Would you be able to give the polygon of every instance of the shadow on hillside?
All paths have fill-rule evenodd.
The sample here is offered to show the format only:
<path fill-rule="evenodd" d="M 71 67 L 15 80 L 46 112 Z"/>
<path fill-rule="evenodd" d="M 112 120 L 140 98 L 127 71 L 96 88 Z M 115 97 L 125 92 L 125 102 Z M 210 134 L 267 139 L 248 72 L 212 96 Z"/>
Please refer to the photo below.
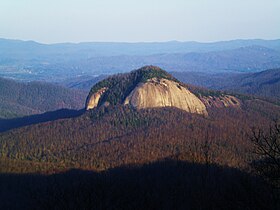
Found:
<path fill-rule="evenodd" d="M 274 205 L 268 189 L 260 180 L 236 169 L 219 167 L 214 165 L 208 165 L 194 164 L 169 160 L 165 160 L 140 167 L 121 167 L 116 169 L 112 169 L 101 173 L 79 170 L 71 170 L 64 173 L 52 175 L 24 174 L 26 175 L 6 174 L 0 174 L 0 209 L 208 209 L 235 209 L 276 209 Z"/>
<path fill-rule="evenodd" d="M 84 109 L 79 110 L 61 109 L 59 110 L 58 110 L 41 114 L 33 115 L 19 118 L 9 119 L 0 119 L 0 132 L 8 131 L 9 130 L 20 127 L 39 123 L 56 120 L 61 119 L 70 118 L 79 116 L 84 113 Z"/>

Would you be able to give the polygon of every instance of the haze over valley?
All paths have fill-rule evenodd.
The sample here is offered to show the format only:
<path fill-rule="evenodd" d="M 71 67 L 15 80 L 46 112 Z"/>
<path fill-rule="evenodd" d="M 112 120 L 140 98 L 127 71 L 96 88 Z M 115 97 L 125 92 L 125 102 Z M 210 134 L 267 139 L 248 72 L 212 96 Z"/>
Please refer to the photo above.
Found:
<path fill-rule="evenodd" d="M 111 74 L 125 72 L 147 65 L 155 65 L 170 71 L 190 72 L 191 71 L 208 73 L 239 72 L 255 72 L 279 67 L 280 63 L 280 40 L 236 40 L 230 41 L 209 43 L 189 42 L 137 43 L 85 43 L 75 44 L 67 43 L 47 45 L 29 41 L 10 40 L 0 39 L 0 53 L 1 57 L 0 62 L 1 76 L 26 81 L 38 80 L 43 81 L 60 82 L 64 79 L 81 76 L 98 76 L 102 74 Z"/>

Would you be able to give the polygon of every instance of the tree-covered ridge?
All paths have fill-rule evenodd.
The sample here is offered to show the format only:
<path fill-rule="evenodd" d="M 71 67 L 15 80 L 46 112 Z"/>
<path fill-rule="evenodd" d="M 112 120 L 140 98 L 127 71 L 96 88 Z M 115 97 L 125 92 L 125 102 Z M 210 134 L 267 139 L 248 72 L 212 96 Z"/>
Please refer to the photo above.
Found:
<path fill-rule="evenodd" d="M 133 71 L 130 73 L 135 74 L 136 74 L 137 78 L 140 79 L 140 82 L 145 82 L 150 79 L 154 78 L 163 79 L 161 78 L 171 80 L 179 83 L 179 81 L 170 74 L 167 73 L 167 72 L 156 66 L 145 66 L 138 70 Z"/>
<path fill-rule="evenodd" d="M 270 69 L 259 72 L 245 73 L 217 73 L 188 72 L 172 72 L 172 74 L 181 81 L 187 84 L 191 84 L 197 86 L 203 87 L 208 89 L 224 91 L 235 93 L 250 95 L 263 98 L 270 100 L 279 101 L 280 97 L 280 67 L 275 69 Z"/>
<path fill-rule="evenodd" d="M 203 97 L 210 97 L 208 96 L 217 97 L 222 97 L 226 95 L 226 92 L 225 91 L 221 91 L 217 90 L 208 89 L 201 87 L 196 86 L 188 84 L 181 83 L 182 85 L 188 89 L 194 94 L 198 97 L 200 98 Z"/>
<path fill-rule="evenodd" d="M 87 102 L 91 96 L 91 95 L 95 93 L 102 88 L 106 87 L 108 90 L 103 94 L 99 103 L 100 104 L 104 103 L 106 98 L 106 101 L 113 105 L 120 104 L 124 101 L 128 94 L 141 82 L 143 83 L 150 79 L 155 78 L 162 79 L 162 78 L 174 81 L 179 82 L 178 80 L 168 73 L 160 68 L 155 66 L 146 66 L 128 73 L 115 75 L 108 78 L 99 82 L 95 85 L 91 89 L 87 99 Z"/>
<path fill-rule="evenodd" d="M 244 103 L 244 109 L 226 108 L 222 109 L 210 108 L 207 118 L 170 107 L 138 110 L 128 106 L 108 106 L 90 110 L 77 117 L 36 124 L 5 132 L 0 134 L 0 172 L 26 173 L 33 172 L 48 172 L 61 171 L 71 168 L 77 168 L 93 170 L 103 170 L 129 164 L 147 163 L 169 157 L 199 163 L 211 163 L 239 168 L 247 167 L 248 162 L 254 158 L 249 151 L 251 147 L 248 137 L 251 127 L 265 127 L 274 118 L 279 118 L 279 107 L 271 104 L 252 100 Z"/>
<path fill-rule="evenodd" d="M 156 78 L 156 80 L 165 79 L 173 81 L 178 83 L 179 87 L 184 87 L 192 92 L 196 96 L 200 99 L 205 99 L 205 98 L 216 101 L 217 100 L 228 100 L 225 98 L 229 95 L 233 96 L 240 100 L 241 103 L 245 99 L 249 99 L 248 96 L 238 95 L 226 92 L 225 91 L 213 90 L 182 83 L 170 74 L 158 67 L 154 66 L 146 66 L 125 74 L 118 74 L 101 81 L 92 87 L 87 99 L 86 105 L 88 104 L 90 99 L 92 95 L 96 93 L 103 88 L 106 88 L 106 91 L 102 94 L 97 106 L 100 106 L 108 102 L 112 105 L 123 104 L 125 100 L 129 95 L 136 87 L 139 83 L 144 83 L 151 79 Z M 214 106 L 218 106 L 217 103 L 214 104 L 210 103 Z M 219 103 L 223 105 L 223 102 Z"/>
<path fill-rule="evenodd" d="M 86 92 L 78 90 L 74 90 L 66 88 L 61 86 L 48 83 L 44 82 L 34 82 L 24 83 L 9 79 L 5 79 L 0 77 L 0 118 L 11 118 L 24 116 L 33 114 L 37 114 L 45 112 L 52 111 L 65 108 L 70 109 L 82 109 L 86 96 Z"/>

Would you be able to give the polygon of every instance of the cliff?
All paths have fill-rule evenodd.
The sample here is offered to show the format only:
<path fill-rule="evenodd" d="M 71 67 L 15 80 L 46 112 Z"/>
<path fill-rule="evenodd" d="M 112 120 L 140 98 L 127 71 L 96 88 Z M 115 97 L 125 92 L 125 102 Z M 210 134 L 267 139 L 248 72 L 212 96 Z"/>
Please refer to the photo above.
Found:
<path fill-rule="evenodd" d="M 205 106 L 198 97 L 193 94 L 187 89 L 176 82 L 165 79 L 159 79 L 153 78 L 144 83 L 139 83 L 135 89 L 131 92 L 125 100 L 124 105 L 129 104 L 139 109 L 145 108 L 162 107 L 176 107 L 180 109 L 184 110 L 188 112 L 207 115 L 206 107 Z"/>

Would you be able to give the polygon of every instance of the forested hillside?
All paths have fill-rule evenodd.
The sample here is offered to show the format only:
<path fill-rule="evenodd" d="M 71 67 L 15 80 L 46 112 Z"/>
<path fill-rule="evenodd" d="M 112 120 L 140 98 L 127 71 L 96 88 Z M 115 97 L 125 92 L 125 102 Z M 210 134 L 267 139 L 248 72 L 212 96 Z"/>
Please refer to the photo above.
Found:
<path fill-rule="evenodd" d="M 244 209 L 265 210 L 272 210 L 277 209 L 277 202 L 271 195 L 271 189 L 264 184 L 260 179 L 245 173 L 237 169 L 209 164 L 208 165 L 169 159 L 139 166 L 123 166 L 100 173 L 76 169 L 52 175 L 28 174 L 0 174 L 0 200 L 1 198 L 0 208 L 5 209 L 18 209 L 22 210 L 37 209 L 65 209 L 69 210 L 84 209 L 174 209 L 196 209 L 207 210 L 211 209 L 228 210 Z"/>
<path fill-rule="evenodd" d="M 246 167 L 247 163 L 251 156 L 247 134 L 253 126 L 260 127 L 268 125 L 271 120 L 279 115 L 280 111 L 278 106 L 263 101 L 253 100 L 244 101 L 242 109 L 231 108 L 213 109 L 208 110 L 209 114 L 207 118 L 172 108 L 145 109 L 140 111 L 124 106 L 111 107 L 95 109 L 75 118 L 43 123 L 25 127 L 1 134 L 0 140 L 2 172 L 41 172 L 61 170 L 73 167 L 87 169 L 103 170 L 125 164 L 132 164 L 149 162 L 168 157 L 175 157 L 180 159 L 204 163 L 208 162 L 237 167 Z M 209 148 L 206 158 L 204 154 L 204 144 Z"/>
<path fill-rule="evenodd" d="M 273 190 L 279 183 L 279 178 L 272 182 L 260 178 L 253 166 L 259 163 L 267 163 L 263 156 L 259 156 L 251 139 L 255 130 L 267 134 L 274 119 L 280 119 L 280 107 L 276 104 L 253 97 L 236 94 L 232 98 L 228 98 L 232 105 L 222 102 L 226 93 L 184 84 L 178 81 L 178 85 L 187 88 L 205 103 L 208 115 L 193 114 L 173 107 L 149 108 L 139 109 L 123 104 L 124 97 L 130 93 L 138 82 L 145 82 L 152 78 L 162 78 L 174 81 L 178 80 L 159 68 L 148 66 L 128 74 L 121 74 L 107 78 L 93 86 L 89 95 L 96 93 L 97 89 L 109 87 L 107 98 L 111 105 L 107 106 L 99 106 L 87 111 L 60 110 L 43 114 L 17 119 L 2 120 L 4 128 L 0 134 L 0 197 L 2 201 L 0 207 L 7 209 L 11 208 L 20 209 L 38 207 L 42 209 L 98 209 L 131 208 L 136 209 L 163 208 L 167 205 L 167 209 L 190 207 L 204 209 L 277 209 L 279 203 Z M 11 202 L 11 197 L 16 197 L 18 202 Z M 28 87 L 29 84 L 21 84 Z M 28 189 L 25 193 L 22 189 Z"/>
<path fill-rule="evenodd" d="M 82 91 L 68 89 L 63 87 L 46 83 L 38 82 L 22 83 L 7 79 L 0 78 L 0 118 L 9 118 L 22 116 L 26 115 L 42 113 L 48 111 L 52 111 L 63 108 L 74 109 L 80 109 L 84 107 L 85 100 L 87 93 Z"/>
<path fill-rule="evenodd" d="M 82 76 L 70 78 L 60 82 L 58 84 L 66 87 L 69 88 L 83 90 L 87 92 L 89 92 L 93 85 L 102 80 L 108 77 L 110 75 L 101 75 L 99 76 L 94 76 L 96 77 L 90 76 Z"/>
<path fill-rule="evenodd" d="M 200 86 L 213 89 L 220 90 L 229 91 L 237 93 L 241 93 L 245 94 L 254 95 L 266 98 L 273 98 L 279 100 L 280 98 L 280 69 L 271 69 L 260 72 L 256 73 L 243 73 L 235 74 L 237 73 L 210 74 L 198 72 L 172 72 L 173 76 L 186 83 Z"/>

